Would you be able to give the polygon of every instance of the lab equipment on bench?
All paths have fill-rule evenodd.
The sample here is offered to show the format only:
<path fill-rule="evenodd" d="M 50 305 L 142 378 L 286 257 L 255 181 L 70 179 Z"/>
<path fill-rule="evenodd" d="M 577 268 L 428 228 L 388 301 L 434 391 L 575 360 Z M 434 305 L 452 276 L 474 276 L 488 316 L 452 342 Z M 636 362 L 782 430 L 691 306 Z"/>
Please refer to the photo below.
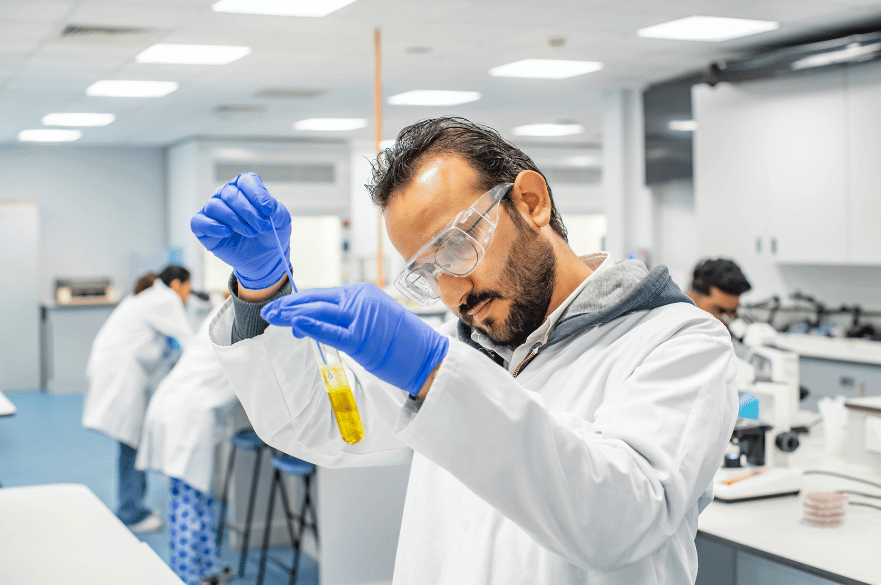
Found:
<path fill-rule="evenodd" d="M 739 419 L 732 435 L 731 448 L 724 458 L 722 467 L 717 471 L 714 483 L 714 498 L 726 502 L 734 502 L 798 494 L 801 489 L 803 469 L 789 466 L 788 456 L 800 446 L 799 434 L 806 432 L 812 418 L 799 411 L 800 391 L 798 354 L 764 345 L 774 339 L 776 331 L 765 323 L 746 324 L 738 319 L 728 324 L 734 338 L 742 341 L 746 357 L 739 359 L 738 390 L 754 395 L 758 401 L 759 420 Z"/>
<path fill-rule="evenodd" d="M 60 305 L 99 304 L 109 304 L 116 303 L 119 299 L 117 291 L 109 278 L 94 278 L 90 279 L 55 279 L 55 291 L 56 303 Z"/>
<path fill-rule="evenodd" d="M 341 436 L 346 443 L 353 444 L 359 442 L 364 436 L 364 428 L 342 363 L 337 349 L 314 340 L 314 346 L 322 378 L 336 419 Z M 281 259 L 291 283 L 294 292 L 298 292 L 280 240 L 273 223 L 273 229 Z"/>

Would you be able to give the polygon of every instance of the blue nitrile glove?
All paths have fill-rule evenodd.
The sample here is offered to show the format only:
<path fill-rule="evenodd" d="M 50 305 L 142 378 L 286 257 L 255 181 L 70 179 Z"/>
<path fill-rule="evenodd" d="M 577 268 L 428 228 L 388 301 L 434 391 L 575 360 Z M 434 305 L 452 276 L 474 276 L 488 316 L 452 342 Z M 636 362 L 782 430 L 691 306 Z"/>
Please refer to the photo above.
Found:
<path fill-rule="evenodd" d="M 191 220 L 191 229 L 205 248 L 232 267 L 240 286 L 252 290 L 267 288 L 280 280 L 286 272 L 286 268 L 280 256 L 273 229 L 274 224 L 284 250 L 285 260 L 289 263 L 290 250 L 291 220 L 288 210 L 268 193 L 259 176 L 253 173 L 244 173 L 220 188 Z"/>
<path fill-rule="evenodd" d="M 373 284 L 359 284 L 329 289 L 315 289 L 285 296 L 266 305 L 260 315 L 272 325 L 291 327 L 296 338 L 307 336 L 343 351 L 376 376 L 416 396 L 431 373 L 447 354 L 449 341 Z"/>

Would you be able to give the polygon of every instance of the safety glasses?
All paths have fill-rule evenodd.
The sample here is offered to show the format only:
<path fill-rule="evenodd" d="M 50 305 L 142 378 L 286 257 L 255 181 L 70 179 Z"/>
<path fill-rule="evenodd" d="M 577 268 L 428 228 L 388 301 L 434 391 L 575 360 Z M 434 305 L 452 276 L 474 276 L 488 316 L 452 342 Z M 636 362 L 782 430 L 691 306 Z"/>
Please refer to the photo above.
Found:
<path fill-rule="evenodd" d="M 395 286 L 407 297 L 422 306 L 431 305 L 441 297 L 437 277 L 439 273 L 460 277 L 469 275 L 479 264 L 492 240 L 498 220 L 498 204 L 510 190 L 513 183 L 499 184 L 486 192 L 468 209 L 460 213 L 412 256 L 395 280 Z"/>

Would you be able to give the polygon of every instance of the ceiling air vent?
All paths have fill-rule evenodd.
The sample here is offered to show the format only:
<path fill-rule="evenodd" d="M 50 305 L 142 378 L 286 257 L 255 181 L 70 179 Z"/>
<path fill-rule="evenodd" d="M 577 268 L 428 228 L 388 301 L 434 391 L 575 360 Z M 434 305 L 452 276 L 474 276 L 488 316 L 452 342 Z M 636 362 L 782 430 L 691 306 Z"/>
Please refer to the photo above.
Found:
<path fill-rule="evenodd" d="M 215 179 L 219 182 L 225 182 L 243 172 L 253 172 L 258 174 L 264 182 L 305 183 L 335 183 L 335 166 L 331 163 L 318 163 L 304 164 L 240 163 L 220 162 L 215 165 Z"/>
<path fill-rule="evenodd" d="M 327 93 L 327 90 L 323 89 L 291 88 L 276 87 L 274 88 L 265 88 L 257 92 L 254 97 L 258 98 L 273 99 L 311 99 Z"/>
<path fill-rule="evenodd" d="M 58 36 L 59 40 L 67 42 L 101 44 L 117 44 L 121 45 L 134 44 L 140 44 L 158 37 L 158 31 L 155 29 L 135 27 L 122 27 L 75 24 L 67 24 Z"/>

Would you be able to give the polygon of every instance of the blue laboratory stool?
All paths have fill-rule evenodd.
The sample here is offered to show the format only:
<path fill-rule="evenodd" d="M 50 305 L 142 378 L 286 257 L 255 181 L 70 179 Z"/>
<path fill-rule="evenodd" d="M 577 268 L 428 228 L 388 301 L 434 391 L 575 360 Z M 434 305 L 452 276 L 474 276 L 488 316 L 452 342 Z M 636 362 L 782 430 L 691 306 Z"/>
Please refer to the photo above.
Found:
<path fill-rule="evenodd" d="M 235 432 L 230 439 L 231 447 L 221 500 L 221 505 L 218 524 L 217 543 L 218 550 L 222 549 L 223 533 L 226 523 L 226 516 L 229 487 L 232 475 L 236 453 L 238 449 L 255 452 L 255 461 L 246 517 L 245 527 L 242 533 L 242 545 L 238 573 L 238 577 L 243 577 L 245 564 L 248 552 L 249 539 L 252 525 L 253 515 L 263 451 L 270 448 L 258 436 L 253 429 L 246 429 Z M 239 530 L 231 526 L 229 528 L 235 530 Z"/>
<path fill-rule="evenodd" d="M 262 585 L 265 569 L 266 560 L 269 559 L 282 568 L 290 571 L 290 585 L 295 584 L 300 556 L 300 547 L 304 529 L 312 530 L 317 544 L 318 538 L 317 515 L 311 498 L 310 489 L 311 481 L 316 471 L 315 465 L 286 454 L 280 454 L 273 457 L 272 463 L 274 471 L 269 497 L 266 523 L 264 530 L 257 585 Z M 273 509 L 276 490 L 280 495 L 286 518 L 287 527 L 294 553 L 292 566 L 288 566 L 276 558 L 268 554 L 269 539 L 273 515 Z M 299 477 L 303 483 L 304 494 L 299 515 L 292 514 L 282 474 Z M 311 516 L 311 521 L 307 520 L 307 515 Z"/>

